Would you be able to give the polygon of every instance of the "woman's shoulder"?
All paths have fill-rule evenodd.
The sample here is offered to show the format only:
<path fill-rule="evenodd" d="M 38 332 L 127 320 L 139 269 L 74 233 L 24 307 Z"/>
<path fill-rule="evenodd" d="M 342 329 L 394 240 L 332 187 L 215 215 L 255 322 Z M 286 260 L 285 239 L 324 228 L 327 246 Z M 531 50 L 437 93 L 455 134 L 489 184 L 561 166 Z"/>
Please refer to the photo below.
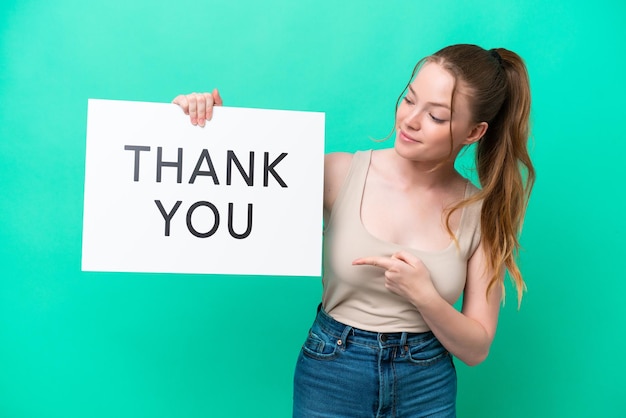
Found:
<path fill-rule="evenodd" d="M 325 172 L 326 180 L 336 180 L 341 184 L 347 175 L 353 163 L 360 161 L 364 161 L 370 159 L 369 155 L 373 152 L 370 150 L 365 151 L 357 151 L 353 153 L 347 152 L 333 152 L 325 155 Z"/>
<path fill-rule="evenodd" d="M 324 172 L 325 176 L 325 180 L 327 191 L 329 187 L 333 189 L 338 188 L 343 182 L 348 173 L 351 166 L 354 154 L 346 152 L 334 152 L 325 155 Z"/>
<path fill-rule="evenodd" d="M 356 153 L 342 152 L 336 152 L 325 154 L 324 181 L 324 191 L 325 209 L 330 210 L 341 188 L 351 169 L 354 159 L 363 154 L 357 151 Z"/>
<path fill-rule="evenodd" d="M 363 159 L 369 159 L 371 155 L 372 155 L 380 151 L 372 150 L 360 150 L 353 152 L 334 152 L 325 154 L 325 164 L 331 168 L 346 169 L 350 167 L 353 162 L 355 157 Z"/>
<path fill-rule="evenodd" d="M 345 152 L 333 152 L 325 155 L 325 164 L 328 166 L 350 166 L 351 162 L 354 155 L 353 153 Z"/>

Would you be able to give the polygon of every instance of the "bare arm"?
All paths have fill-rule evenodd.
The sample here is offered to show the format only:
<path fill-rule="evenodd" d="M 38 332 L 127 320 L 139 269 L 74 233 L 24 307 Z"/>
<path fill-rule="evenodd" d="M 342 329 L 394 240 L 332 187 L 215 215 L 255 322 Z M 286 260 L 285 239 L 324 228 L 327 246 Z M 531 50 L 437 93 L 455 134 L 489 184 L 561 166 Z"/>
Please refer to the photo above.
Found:
<path fill-rule="evenodd" d="M 464 294 L 462 312 L 458 311 L 438 294 L 430 278 L 430 274 L 419 258 L 409 253 L 401 252 L 389 257 L 369 257 L 355 260 L 354 264 L 360 265 L 367 264 L 386 269 L 385 275 L 386 279 L 385 285 L 391 291 L 407 298 L 417 307 L 427 324 L 446 349 L 469 366 L 481 363 L 487 356 L 496 331 L 502 292 L 499 287 L 495 288 L 486 296 L 489 276 L 486 266 L 484 250 L 480 245 L 468 263 L 467 279 Z"/>
<path fill-rule="evenodd" d="M 444 346 L 454 355 L 470 366 L 478 364 L 486 359 L 496 332 L 502 294 L 502 290 L 500 286 L 493 287 L 488 296 L 486 292 L 489 278 L 487 272 L 484 253 L 481 245 L 469 261 L 466 285 L 464 291 L 462 312 L 459 312 L 440 297 L 436 297 L 421 305 L 418 309 L 433 332 Z"/>

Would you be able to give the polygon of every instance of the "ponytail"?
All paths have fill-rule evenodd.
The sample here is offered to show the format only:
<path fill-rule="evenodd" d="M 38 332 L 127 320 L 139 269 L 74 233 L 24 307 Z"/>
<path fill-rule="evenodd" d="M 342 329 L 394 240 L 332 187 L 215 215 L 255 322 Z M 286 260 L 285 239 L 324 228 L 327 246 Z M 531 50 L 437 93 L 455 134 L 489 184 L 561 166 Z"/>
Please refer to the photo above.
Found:
<path fill-rule="evenodd" d="M 485 121 L 489 124 L 486 133 L 476 144 L 475 162 L 481 190 L 473 196 L 451 207 L 447 212 L 446 225 L 450 234 L 449 221 L 452 212 L 477 201 L 482 201 L 481 218 L 481 238 L 487 261 L 488 270 L 491 274 L 487 294 L 497 285 L 504 289 L 503 274 L 507 269 L 516 288 L 519 306 L 526 287 L 516 260 L 520 247 L 519 238 L 527 205 L 535 179 L 535 173 L 527 147 L 529 135 L 531 96 L 527 71 L 523 60 L 514 52 L 501 48 L 488 51 L 473 45 L 455 45 L 443 49 L 432 56 L 432 60 L 443 65 L 472 89 L 472 111 L 476 121 Z"/>
<path fill-rule="evenodd" d="M 516 260 L 520 246 L 518 236 L 521 230 L 528 200 L 535 178 L 535 173 L 527 148 L 529 133 L 530 101 L 529 81 L 524 64 L 516 54 L 506 50 L 499 50 L 506 79 L 506 92 L 505 99 L 500 110 L 489 126 L 487 133 L 479 142 L 476 149 L 476 165 L 479 179 L 482 187 L 483 203 L 481 218 L 482 240 L 490 269 L 494 274 L 489 283 L 488 292 L 498 281 L 504 264 L 517 288 L 519 306 L 525 285 Z"/>

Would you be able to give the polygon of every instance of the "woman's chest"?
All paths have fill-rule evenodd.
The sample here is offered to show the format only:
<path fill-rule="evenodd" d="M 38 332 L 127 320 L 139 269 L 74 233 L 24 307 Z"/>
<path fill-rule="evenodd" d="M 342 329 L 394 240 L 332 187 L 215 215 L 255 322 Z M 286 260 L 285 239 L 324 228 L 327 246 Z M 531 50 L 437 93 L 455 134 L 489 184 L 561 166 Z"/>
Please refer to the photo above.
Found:
<path fill-rule="evenodd" d="M 380 240 L 424 251 L 440 251 L 450 246 L 453 240 L 446 227 L 446 210 L 445 197 L 440 197 L 435 195 L 427 196 L 379 187 L 380 188 L 365 188 L 360 208 L 360 218 L 364 229 L 369 233 Z M 455 211 L 449 219 L 450 230 L 456 232 L 460 223 L 461 211 Z"/>

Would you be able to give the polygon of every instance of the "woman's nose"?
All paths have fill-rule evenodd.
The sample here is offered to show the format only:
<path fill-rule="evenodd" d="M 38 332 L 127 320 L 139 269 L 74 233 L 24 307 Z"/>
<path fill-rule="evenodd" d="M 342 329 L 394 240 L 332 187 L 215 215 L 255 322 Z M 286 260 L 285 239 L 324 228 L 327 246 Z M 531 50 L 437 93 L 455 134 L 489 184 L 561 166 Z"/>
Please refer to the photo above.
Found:
<path fill-rule="evenodd" d="M 407 126 L 415 130 L 418 130 L 421 126 L 421 119 L 420 112 L 416 111 L 413 111 L 406 115 L 404 122 Z"/>

